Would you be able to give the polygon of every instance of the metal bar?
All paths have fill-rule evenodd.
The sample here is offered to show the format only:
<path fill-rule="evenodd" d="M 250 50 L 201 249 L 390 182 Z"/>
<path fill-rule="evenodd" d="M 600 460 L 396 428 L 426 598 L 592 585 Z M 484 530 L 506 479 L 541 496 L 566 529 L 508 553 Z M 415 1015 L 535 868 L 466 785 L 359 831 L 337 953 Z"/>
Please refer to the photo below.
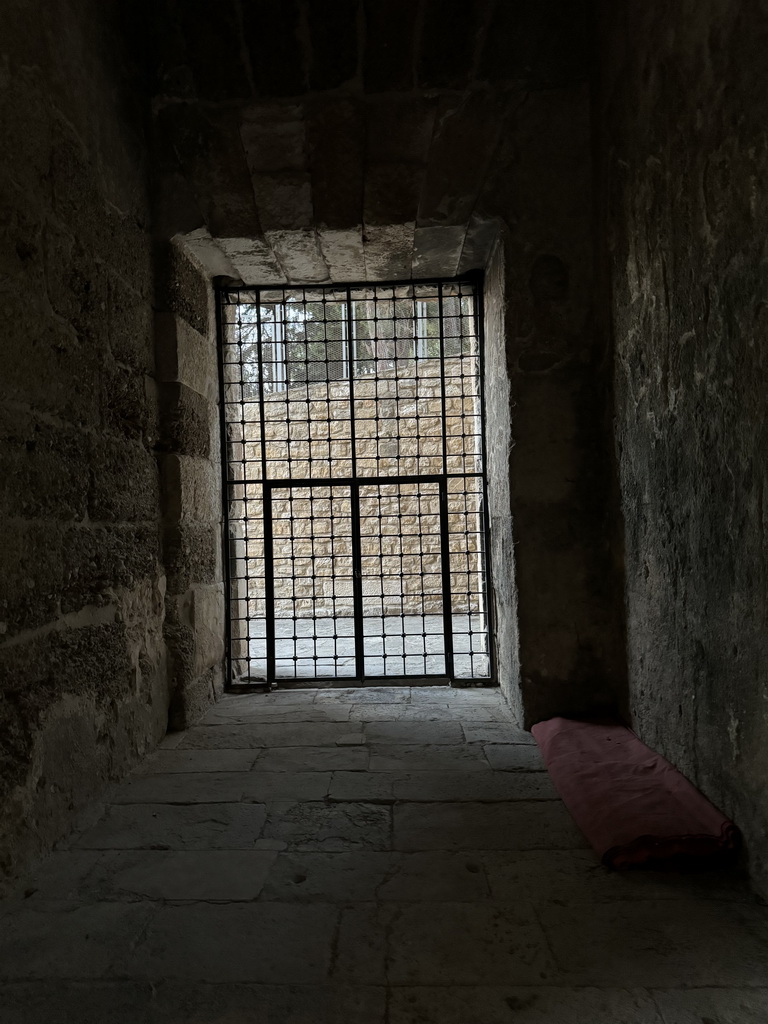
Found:
<path fill-rule="evenodd" d="M 351 515 L 352 556 L 353 566 L 353 609 L 355 648 L 355 674 L 360 679 L 365 679 L 365 656 L 363 626 L 362 560 L 361 551 L 359 485 L 354 483 L 350 487 Z"/>
<path fill-rule="evenodd" d="M 295 288 L 302 288 L 314 291 L 344 292 L 346 289 L 372 291 L 383 288 L 407 288 L 411 286 L 423 286 L 441 283 L 452 284 L 472 283 L 477 280 L 478 271 L 470 271 L 465 274 L 442 278 L 415 278 L 379 281 L 349 281 L 336 283 L 332 285 L 291 285 L 287 284 L 269 285 L 251 285 L 227 286 L 227 291 L 234 293 L 262 291 L 277 291 Z"/>
<path fill-rule="evenodd" d="M 449 531 L 447 501 L 447 483 L 442 480 L 439 490 L 440 520 L 442 584 L 444 639 L 445 673 L 453 682 L 454 676 L 453 629 L 450 570 L 450 560 Z"/>
<path fill-rule="evenodd" d="M 225 686 L 231 686 L 233 682 L 232 673 L 232 627 L 231 604 L 231 544 L 229 534 L 229 512 L 230 494 L 229 479 L 230 463 L 225 402 L 226 392 L 224 368 L 224 347 L 225 343 L 223 309 L 224 291 L 216 290 L 217 353 L 219 376 L 219 403 L 221 446 L 222 529 L 222 552 L 224 575 L 225 631 Z"/>
<path fill-rule="evenodd" d="M 263 490 L 264 530 L 264 545 L 265 597 L 266 667 L 266 677 L 268 684 L 272 685 L 276 679 L 275 667 L 276 632 L 274 590 L 274 558 L 273 535 L 272 506 L 272 490 L 266 483 Z"/>

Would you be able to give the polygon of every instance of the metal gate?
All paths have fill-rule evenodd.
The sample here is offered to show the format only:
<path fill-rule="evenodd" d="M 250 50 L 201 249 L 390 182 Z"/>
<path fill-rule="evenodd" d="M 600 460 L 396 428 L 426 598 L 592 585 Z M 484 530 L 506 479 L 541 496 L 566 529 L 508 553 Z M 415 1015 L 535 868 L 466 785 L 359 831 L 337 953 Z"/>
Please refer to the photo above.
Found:
<path fill-rule="evenodd" d="M 299 685 L 456 681 L 465 684 L 493 680 L 488 601 L 486 484 L 483 447 L 481 314 L 474 279 L 354 286 L 226 289 L 219 292 L 222 420 L 227 556 L 229 683 L 270 682 Z"/>

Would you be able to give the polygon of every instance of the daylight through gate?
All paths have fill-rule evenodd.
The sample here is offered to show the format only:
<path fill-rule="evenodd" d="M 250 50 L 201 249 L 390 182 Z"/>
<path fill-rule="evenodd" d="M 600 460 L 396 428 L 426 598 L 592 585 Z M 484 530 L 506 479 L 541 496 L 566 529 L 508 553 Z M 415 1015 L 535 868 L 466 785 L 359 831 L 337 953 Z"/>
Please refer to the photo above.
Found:
<path fill-rule="evenodd" d="M 222 398 L 228 549 L 229 662 L 231 683 L 279 680 L 280 684 L 454 680 L 488 682 L 492 676 L 487 598 L 487 531 L 482 414 L 482 341 L 477 289 L 473 280 L 342 287 L 242 288 L 220 292 Z"/>

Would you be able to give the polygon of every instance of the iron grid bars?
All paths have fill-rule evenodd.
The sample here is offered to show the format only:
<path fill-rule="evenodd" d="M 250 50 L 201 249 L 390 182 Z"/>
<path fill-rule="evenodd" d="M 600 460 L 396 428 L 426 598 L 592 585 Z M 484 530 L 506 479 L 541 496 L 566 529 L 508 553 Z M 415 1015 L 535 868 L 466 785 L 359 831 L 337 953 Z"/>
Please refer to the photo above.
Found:
<path fill-rule="evenodd" d="M 493 674 L 487 594 L 487 525 L 482 406 L 482 343 L 479 297 L 474 281 L 458 280 L 339 287 L 245 288 L 219 292 L 227 557 L 230 684 L 265 681 L 289 685 L 436 681 L 489 682 Z"/>

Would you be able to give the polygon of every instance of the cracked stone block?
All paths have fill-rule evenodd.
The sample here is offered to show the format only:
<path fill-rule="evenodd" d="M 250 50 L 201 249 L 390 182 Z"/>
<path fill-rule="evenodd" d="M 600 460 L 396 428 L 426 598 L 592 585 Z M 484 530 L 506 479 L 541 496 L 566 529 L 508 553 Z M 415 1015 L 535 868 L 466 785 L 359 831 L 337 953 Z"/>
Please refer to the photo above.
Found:
<path fill-rule="evenodd" d="M 546 768 L 539 749 L 537 745 L 511 744 L 492 744 L 483 747 L 485 755 L 492 767 L 497 770 L 505 771 L 544 772 Z"/>
<path fill-rule="evenodd" d="M 337 909 L 326 905 L 255 903 L 219 905 L 201 903 L 187 906 L 167 906 L 160 909 L 153 918 L 143 940 L 132 953 L 128 948 L 116 966 L 120 973 L 133 978 L 182 979 L 193 981 L 311 984 L 325 981 L 331 961 L 332 942 L 338 915 Z"/>
<path fill-rule="evenodd" d="M 285 841 L 291 849 L 307 850 L 390 849 L 390 813 L 389 808 L 373 804 L 356 804 L 350 803 L 330 805 L 318 802 L 306 802 L 270 807 L 264 830 L 264 838 Z"/>
<path fill-rule="evenodd" d="M 443 771 L 439 772 L 417 772 L 394 779 L 394 796 L 398 801 L 443 802 L 462 802 L 467 801 L 490 802 L 504 802 L 526 800 L 558 800 L 558 795 L 547 773 L 517 773 L 513 775 L 499 772 L 488 773 Z"/>
<path fill-rule="evenodd" d="M 117 804 L 147 804 L 151 803 L 170 804 L 220 803 L 237 803 L 243 799 L 245 781 L 248 777 L 245 772 L 222 773 L 210 772 L 175 772 L 166 774 L 134 775 L 121 785 L 114 794 L 113 802 Z"/>
<path fill-rule="evenodd" d="M 144 850 L 109 853 L 101 859 L 91 878 L 91 899 L 120 899 L 244 901 L 257 899 L 277 853 L 270 851 L 217 850 L 213 851 L 171 851 Z"/>
<path fill-rule="evenodd" d="M 390 875 L 399 855 L 386 851 L 356 850 L 330 853 L 311 851 L 280 853 L 272 866 L 262 891 L 262 899 L 285 902 L 306 901 L 352 903 L 377 900 L 380 887 Z"/>
<path fill-rule="evenodd" d="M 617 903 L 638 901 L 687 900 L 717 900 L 731 902 L 751 902 L 752 898 L 743 878 L 733 871 L 684 874 L 673 872 L 622 872 L 610 871 L 602 866 L 593 852 L 585 850 L 537 850 L 516 852 L 514 857 L 486 852 L 482 855 L 493 898 L 505 902 L 527 899 L 537 904 L 590 905 L 597 903 Z"/>
<path fill-rule="evenodd" d="M 512 985 L 540 984 L 557 979 L 558 974 L 543 931 L 531 909 L 524 904 L 515 906 L 494 906 L 490 904 L 434 903 L 426 914 L 422 905 L 405 905 L 390 927 L 389 982 L 395 985 L 438 985 L 461 984 L 470 986 L 503 982 Z"/>
<path fill-rule="evenodd" d="M 739 989 L 700 988 L 668 991 L 652 990 L 652 994 L 661 1012 L 665 1024 L 702 1024 L 710 1021 L 714 1024 L 763 1024 L 768 1017 L 768 988 L 754 989 L 747 988 Z"/>
<path fill-rule="evenodd" d="M 536 743 L 533 736 L 509 723 L 464 723 L 463 728 L 464 736 L 468 743 L 481 742 L 479 743 L 524 744 L 531 745 Z"/>
<path fill-rule="evenodd" d="M 458 804 L 412 804 L 394 805 L 394 848 L 399 850 L 462 849 L 469 845 L 476 850 L 576 849 L 586 847 L 586 842 L 561 804 L 553 802 L 521 803 L 499 804 L 464 803 Z"/>
<path fill-rule="evenodd" d="M 262 747 L 266 748 L 302 746 L 321 747 L 327 745 L 335 745 L 339 737 L 358 732 L 362 735 L 359 728 L 345 723 L 325 722 L 290 722 L 253 725 L 202 725 L 189 730 L 182 745 L 187 749 L 193 748 L 210 749 L 224 748 L 231 749 Z"/>
<path fill-rule="evenodd" d="M 151 775 L 171 773 L 230 772 L 247 772 L 253 767 L 259 752 L 253 749 L 223 750 L 186 750 L 175 748 L 159 750 L 141 765 L 136 774 Z"/>
<path fill-rule="evenodd" d="M 142 933 L 156 909 L 150 905 L 110 903 L 82 905 L 51 900 L 31 908 L 22 907 L 17 911 L 4 916 L 0 933 L 0 977 L 4 979 L 45 978 L 97 978 L 106 974 L 123 950 L 131 948 Z"/>
<path fill-rule="evenodd" d="M 256 766 L 256 771 L 273 772 L 312 771 L 332 771 L 339 770 L 364 771 L 368 766 L 368 749 L 357 747 L 287 747 L 267 750 L 262 753 Z"/>
<path fill-rule="evenodd" d="M 387 943 L 389 927 L 398 910 L 394 906 L 362 905 L 342 909 L 335 954 L 330 973 L 333 981 L 370 985 L 387 984 Z"/>
<path fill-rule="evenodd" d="M 229 704 L 223 707 L 218 703 L 201 721 L 201 725 L 230 724 L 249 724 L 253 725 L 279 723 L 330 722 L 346 722 L 349 718 L 351 708 L 343 705 L 318 707 L 309 703 L 305 707 L 294 705 L 272 705 L 260 706 L 249 705 L 241 709 Z"/>
<path fill-rule="evenodd" d="M 567 984 L 598 985 L 608 976 L 621 986 L 768 986 L 768 922 L 760 907 L 735 904 L 725 916 L 716 902 L 664 901 L 645 901 L 632 904 L 631 923 L 629 927 L 626 905 L 594 904 L 586 915 L 583 906 L 547 907 L 541 910 L 540 917 Z M 578 943 L 571 940 L 574 934 L 580 935 Z"/>
<path fill-rule="evenodd" d="M 453 722 L 388 722 L 365 724 L 365 735 L 371 744 L 461 744 L 463 737 L 460 722 Z"/>
<path fill-rule="evenodd" d="M 187 806 L 152 804 L 144 805 L 116 805 L 111 807 L 102 821 L 83 835 L 74 845 L 82 849 L 250 849 L 259 837 L 266 817 L 266 809 L 262 804 L 199 804 Z"/>
<path fill-rule="evenodd" d="M 432 746 L 391 744 L 393 745 L 370 745 L 370 771 L 468 770 L 487 771 L 489 766 L 481 751 L 462 745 L 438 745 Z"/>
<path fill-rule="evenodd" d="M 384 987 L 367 986 L 300 984 L 218 985 L 161 983 L 156 987 L 157 1015 L 152 1024 L 234 1024 L 241 1022 L 264 1024 L 344 1024 L 348 1021 L 359 1021 L 368 1024 L 384 1024 L 386 1017 L 386 996 Z"/>
<path fill-rule="evenodd" d="M 478 986 L 433 988 L 404 987 L 393 989 L 390 1007 L 390 1024 L 419 1024 L 426 1020 L 438 1020 L 443 1024 L 465 1024 L 469 1021 L 485 1024 L 566 1024 L 664 1024 L 649 994 L 642 990 L 535 987 L 522 988 L 508 984 L 498 984 L 493 987 Z"/>

